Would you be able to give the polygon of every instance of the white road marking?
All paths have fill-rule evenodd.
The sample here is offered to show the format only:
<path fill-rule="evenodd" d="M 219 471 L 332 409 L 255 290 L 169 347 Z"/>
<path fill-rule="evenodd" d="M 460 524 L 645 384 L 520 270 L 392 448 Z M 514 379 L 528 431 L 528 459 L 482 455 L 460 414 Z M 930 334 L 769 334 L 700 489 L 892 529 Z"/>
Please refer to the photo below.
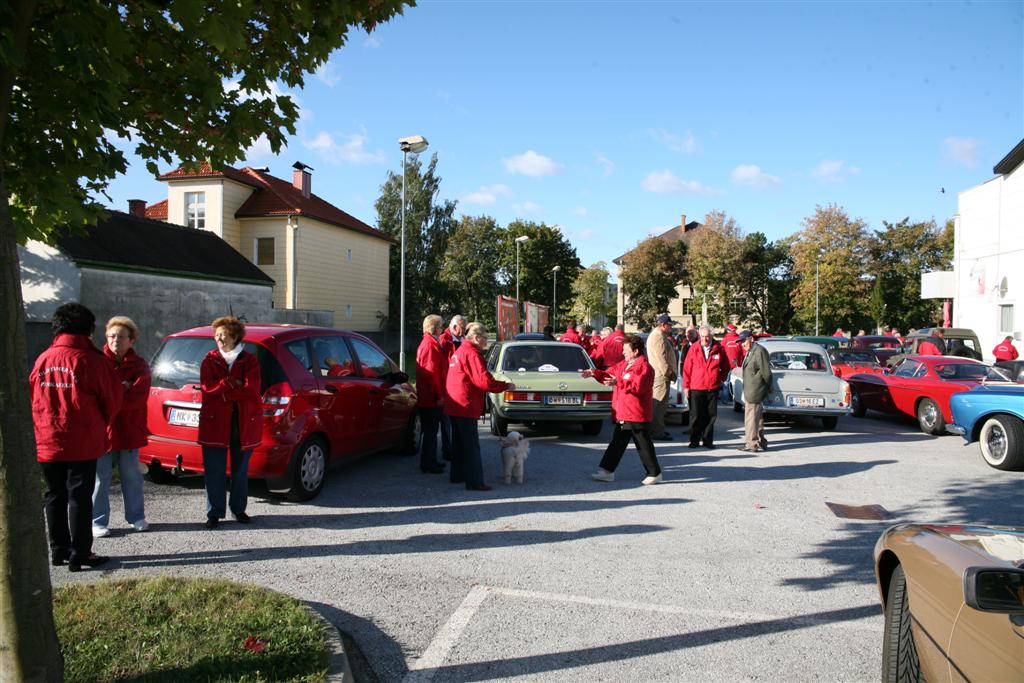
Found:
<path fill-rule="evenodd" d="M 459 606 L 440 630 L 421 657 L 409 666 L 409 671 L 402 683 L 425 683 L 432 680 L 438 669 L 443 663 L 478 609 L 491 590 L 486 586 L 474 585 Z"/>

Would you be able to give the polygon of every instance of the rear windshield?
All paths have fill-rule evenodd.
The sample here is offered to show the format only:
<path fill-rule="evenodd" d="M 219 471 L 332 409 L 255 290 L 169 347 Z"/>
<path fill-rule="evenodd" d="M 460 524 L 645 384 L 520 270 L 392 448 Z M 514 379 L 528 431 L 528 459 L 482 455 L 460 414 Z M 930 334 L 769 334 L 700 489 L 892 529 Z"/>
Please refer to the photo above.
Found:
<path fill-rule="evenodd" d="M 822 354 L 810 352 L 802 352 L 789 351 L 785 352 L 774 352 L 770 354 L 770 360 L 772 369 L 789 370 L 826 371 L 827 367 L 826 360 Z"/>
<path fill-rule="evenodd" d="M 844 350 L 838 350 L 830 351 L 829 355 L 833 362 L 849 364 L 852 363 L 864 363 L 877 364 L 877 357 L 872 353 L 865 351 Z"/>
<path fill-rule="evenodd" d="M 216 347 L 214 339 L 205 337 L 178 337 L 169 339 L 163 344 L 152 360 L 152 386 L 161 388 L 180 389 L 189 384 L 199 384 L 201 363 L 207 354 Z M 283 369 L 275 357 L 263 346 L 249 342 L 244 342 L 245 350 L 256 355 L 260 363 L 261 377 L 261 394 L 270 386 L 287 380 Z"/>
<path fill-rule="evenodd" d="M 580 346 L 568 344 L 564 346 L 544 345 L 533 346 L 525 345 L 510 346 L 506 349 L 502 363 L 502 370 L 506 372 L 574 372 L 590 368 L 588 357 Z"/>
<path fill-rule="evenodd" d="M 991 381 L 1006 381 L 1009 377 L 999 370 L 982 364 L 972 364 L 959 363 L 955 364 L 938 364 L 933 367 L 936 373 L 942 380 L 972 380 L 979 381 L 985 379 Z"/>

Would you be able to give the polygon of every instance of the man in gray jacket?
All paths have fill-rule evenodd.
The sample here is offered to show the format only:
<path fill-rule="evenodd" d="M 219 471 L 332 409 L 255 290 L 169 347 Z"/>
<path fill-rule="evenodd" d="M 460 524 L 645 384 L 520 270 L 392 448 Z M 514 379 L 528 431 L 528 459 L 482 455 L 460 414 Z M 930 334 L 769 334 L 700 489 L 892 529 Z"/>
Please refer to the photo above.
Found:
<path fill-rule="evenodd" d="M 738 341 L 741 345 L 745 354 L 742 365 L 743 397 L 745 406 L 744 415 L 745 445 L 739 450 L 755 453 L 767 449 L 767 441 L 765 437 L 763 403 L 771 389 L 772 373 L 769 355 L 765 348 L 755 342 L 753 335 L 749 330 L 743 330 L 738 337 Z"/>
<path fill-rule="evenodd" d="M 665 416 L 670 400 L 671 386 L 678 376 L 678 357 L 670 339 L 671 329 L 674 321 L 667 315 L 662 315 L 657 318 L 655 326 L 648 337 L 646 345 L 647 359 L 655 374 L 653 393 L 653 416 L 650 430 L 652 440 L 670 440 L 674 438 L 665 430 Z"/>

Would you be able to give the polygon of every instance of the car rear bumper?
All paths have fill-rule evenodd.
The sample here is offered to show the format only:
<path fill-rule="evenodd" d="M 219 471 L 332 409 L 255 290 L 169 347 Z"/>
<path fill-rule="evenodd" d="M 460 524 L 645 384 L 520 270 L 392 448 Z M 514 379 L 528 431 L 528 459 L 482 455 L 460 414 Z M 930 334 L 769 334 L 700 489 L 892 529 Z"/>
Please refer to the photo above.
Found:
<path fill-rule="evenodd" d="M 565 421 L 588 420 L 602 420 L 611 417 L 611 408 L 576 408 L 562 409 L 554 408 L 497 406 L 496 409 L 499 416 L 513 422 L 530 421 Z"/>
<path fill-rule="evenodd" d="M 774 407 L 764 404 L 764 414 L 796 415 L 816 417 L 839 416 L 843 416 L 851 414 L 851 409 L 812 408 L 782 407 Z"/>
<path fill-rule="evenodd" d="M 180 468 L 180 473 L 188 473 L 203 474 L 202 445 L 195 442 L 167 438 L 154 435 L 150 437 L 149 443 L 140 449 L 140 462 L 147 464 L 157 463 L 166 469 Z M 274 478 L 283 476 L 287 470 L 291 455 L 295 448 L 294 444 L 279 442 L 269 444 L 265 441 L 254 449 L 249 462 L 248 473 L 250 478 Z M 229 461 L 226 472 L 231 473 Z"/>
<path fill-rule="evenodd" d="M 945 428 L 948 433 L 960 436 L 964 436 L 966 433 L 966 429 L 956 424 L 946 424 Z"/>

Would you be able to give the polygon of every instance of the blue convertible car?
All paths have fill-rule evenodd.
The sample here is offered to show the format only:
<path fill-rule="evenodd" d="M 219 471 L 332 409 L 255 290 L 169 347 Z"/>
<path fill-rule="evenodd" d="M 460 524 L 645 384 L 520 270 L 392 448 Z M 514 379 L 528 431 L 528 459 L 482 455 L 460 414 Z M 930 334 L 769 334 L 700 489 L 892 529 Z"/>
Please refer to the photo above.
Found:
<path fill-rule="evenodd" d="M 982 456 L 989 465 L 998 469 L 1012 471 L 1024 471 L 1024 385 L 980 385 L 971 390 L 954 394 L 949 400 L 953 423 L 947 426 L 947 431 L 963 436 L 967 443 L 978 440 Z"/>

